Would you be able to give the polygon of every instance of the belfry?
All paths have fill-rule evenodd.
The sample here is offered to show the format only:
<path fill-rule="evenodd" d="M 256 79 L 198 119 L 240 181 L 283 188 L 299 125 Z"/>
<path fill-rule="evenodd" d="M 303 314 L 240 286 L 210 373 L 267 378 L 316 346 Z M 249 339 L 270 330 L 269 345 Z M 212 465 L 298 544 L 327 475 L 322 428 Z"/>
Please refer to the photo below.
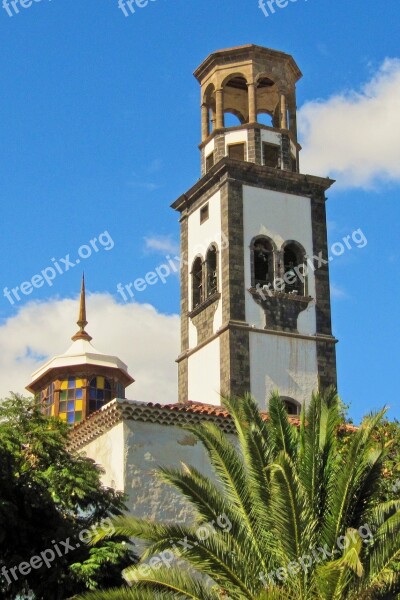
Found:
<path fill-rule="evenodd" d="M 262 409 L 266 409 L 269 395 L 276 388 L 285 400 L 290 413 L 297 414 L 302 401 L 309 401 L 314 390 L 336 384 L 335 339 L 332 335 L 328 263 L 313 265 L 317 256 L 327 260 L 326 200 L 325 191 L 334 183 L 330 179 L 301 174 L 296 119 L 296 84 L 302 75 L 292 56 L 253 44 L 214 52 L 196 69 L 195 75 L 201 87 L 201 179 L 171 205 L 180 213 L 181 233 L 181 253 L 184 258 L 181 279 L 181 353 L 179 357 L 179 402 L 188 400 L 220 405 L 220 394 L 240 396 L 248 391 L 257 399 Z"/>

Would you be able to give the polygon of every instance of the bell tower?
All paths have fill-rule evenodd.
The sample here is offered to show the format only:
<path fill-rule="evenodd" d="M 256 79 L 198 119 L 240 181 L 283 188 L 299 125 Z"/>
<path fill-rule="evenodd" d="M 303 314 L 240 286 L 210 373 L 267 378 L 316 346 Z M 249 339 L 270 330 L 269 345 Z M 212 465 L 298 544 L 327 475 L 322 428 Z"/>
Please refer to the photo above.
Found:
<path fill-rule="evenodd" d="M 250 391 L 264 410 L 271 391 L 277 389 L 286 401 L 289 412 L 297 413 L 302 402 L 310 399 L 312 391 L 336 384 L 335 339 L 332 335 L 325 202 L 325 192 L 333 184 L 332 180 L 300 173 L 296 118 L 296 84 L 302 74 L 291 56 L 278 51 L 251 45 L 213 52 L 194 73 L 201 87 L 201 179 L 171 206 L 180 213 L 182 270 L 181 275 L 181 325 L 182 351 L 179 357 L 179 400 L 220 404 L 220 394 L 239 395 Z"/>

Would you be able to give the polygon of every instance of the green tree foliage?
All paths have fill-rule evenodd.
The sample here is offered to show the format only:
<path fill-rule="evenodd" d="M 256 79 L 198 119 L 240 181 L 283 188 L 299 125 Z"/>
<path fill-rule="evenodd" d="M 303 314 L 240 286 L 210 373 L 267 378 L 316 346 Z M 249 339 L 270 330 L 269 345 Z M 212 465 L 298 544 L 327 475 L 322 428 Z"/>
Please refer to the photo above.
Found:
<path fill-rule="evenodd" d="M 126 570 L 125 575 L 132 583 L 132 588 L 97 591 L 84 596 L 88 600 L 159 600 L 175 598 L 181 600 L 385 600 L 397 598 L 400 591 L 400 578 L 395 566 L 400 554 L 400 496 L 392 492 L 387 499 L 382 499 L 382 480 L 394 444 L 380 434 L 384 411 L 365 417 L 360 427 L 349 432 L 344 419 L 343 408 L 334 392 L 314 396 L 307 410 L 303 410 L 299 426 L 291 422 L 278 395 L 272 396 L 269 406 L 269 418 L 265 421 L 251 397 L 224 401 L 235 424 L 237 439 L 236 444 L 210 422 L 188 428 L 204 445 L 215 474 L 215 480 L 210 480 L 193 467 L 185 466 L 183 470 L 161 469 L 161 477 L 184 495 L 196 511 L 197 519 L 192 525 L 155 523 L 130 517 L 117 518 L 114 524 L 118 533 L 142 539 L 147 545 L 140 563 Z M 208 527 L 214 522 L 213 530 L 207 538 L 199 537 L 199 527 Z M 221 514 L 230 528 L 214 526 Z M 177 562 L 161 560 L 173 552 Z"/>
<path fill-rule="evenodd" d="M 123 514 L 124 498 L 122 494 L 104 486 L 100 482 L 101 470 L 91 460 L 68 452 L 68 427 L 57 419 L 44 417 L 29 400 L 14 394 L 0 405 L 0 597 L 5 600 L 29 597 L 38 600 L 60 600 L 85 590 L 122 584 L 121 570 L 135 559 L 126 537 L 116 536 L 112 540 L 107 536 L 112 530 L 110 517 Z M 24 575 L 18 570 L 12 574 L 9 570 L 40 555 L 47 550 L 49 568 L 44 564 L 39 568 L 31 568 L 31 573 Z M 96 530 L 100 531 L 99 524 L 103 527 L 103 540 L 92 547 L 86 543 Z M 51 562 L 51 551 L 55 556 Z"/>

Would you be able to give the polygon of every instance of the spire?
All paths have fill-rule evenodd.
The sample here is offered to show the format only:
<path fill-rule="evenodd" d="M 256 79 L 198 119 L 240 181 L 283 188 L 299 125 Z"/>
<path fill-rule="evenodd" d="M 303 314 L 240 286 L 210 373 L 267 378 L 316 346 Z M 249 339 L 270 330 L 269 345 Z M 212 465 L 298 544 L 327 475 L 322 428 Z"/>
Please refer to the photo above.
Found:
<path fill-rule="evenodd" d="M 85 328 L 88 323 L 86 319 L 86 309 L 85 286 L 85 279 L 83 273 L 82 280 L 80 299 L 80 306 L 78 319 L 77 323 L 79 327 L 79 331 L 71 338 L 74 341 L 81 339 L 86 340 L 90 342 L 92 338 L 85 330 Z"/>

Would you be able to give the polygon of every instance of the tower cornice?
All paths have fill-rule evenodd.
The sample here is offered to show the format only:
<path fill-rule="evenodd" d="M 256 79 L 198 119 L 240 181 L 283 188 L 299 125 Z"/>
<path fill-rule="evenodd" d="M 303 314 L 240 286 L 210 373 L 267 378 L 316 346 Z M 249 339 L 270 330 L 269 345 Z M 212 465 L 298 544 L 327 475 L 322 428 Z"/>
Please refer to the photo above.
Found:
<path fill-rule="evenodd" d="M 236 160 L 224 157 L 215 165 L 193 186 L 185 193 L 178 197 L 171 207 L 181 213 L 186 210 L 190 210 L 197 199 L 202 197 L 214 186 L 223 184 L 226 179 L 233 179 L 245 185 L 255 186 L 296 195 L 302 195 L 308 197 L 323 196 L 336 180 L 287 171 L 281 171 L 274 168 Z"/>
<path fill-rule="evenodd" d="M 283 52 L 252 44 L 241 46 L 219 50 L 212 53 L 204 60 L 194 72 L 194 75 L 200 83 L 205 80 L 210 73 L 215 69 L 221 66 L 226 66 L 232 63 L 249 61 L 259 59 L 269 59 L 277 63 L 286 63 L 293 77 L 295 83 L 302 77 L 302 73 L 296 63 L 292 56 Z"/>

